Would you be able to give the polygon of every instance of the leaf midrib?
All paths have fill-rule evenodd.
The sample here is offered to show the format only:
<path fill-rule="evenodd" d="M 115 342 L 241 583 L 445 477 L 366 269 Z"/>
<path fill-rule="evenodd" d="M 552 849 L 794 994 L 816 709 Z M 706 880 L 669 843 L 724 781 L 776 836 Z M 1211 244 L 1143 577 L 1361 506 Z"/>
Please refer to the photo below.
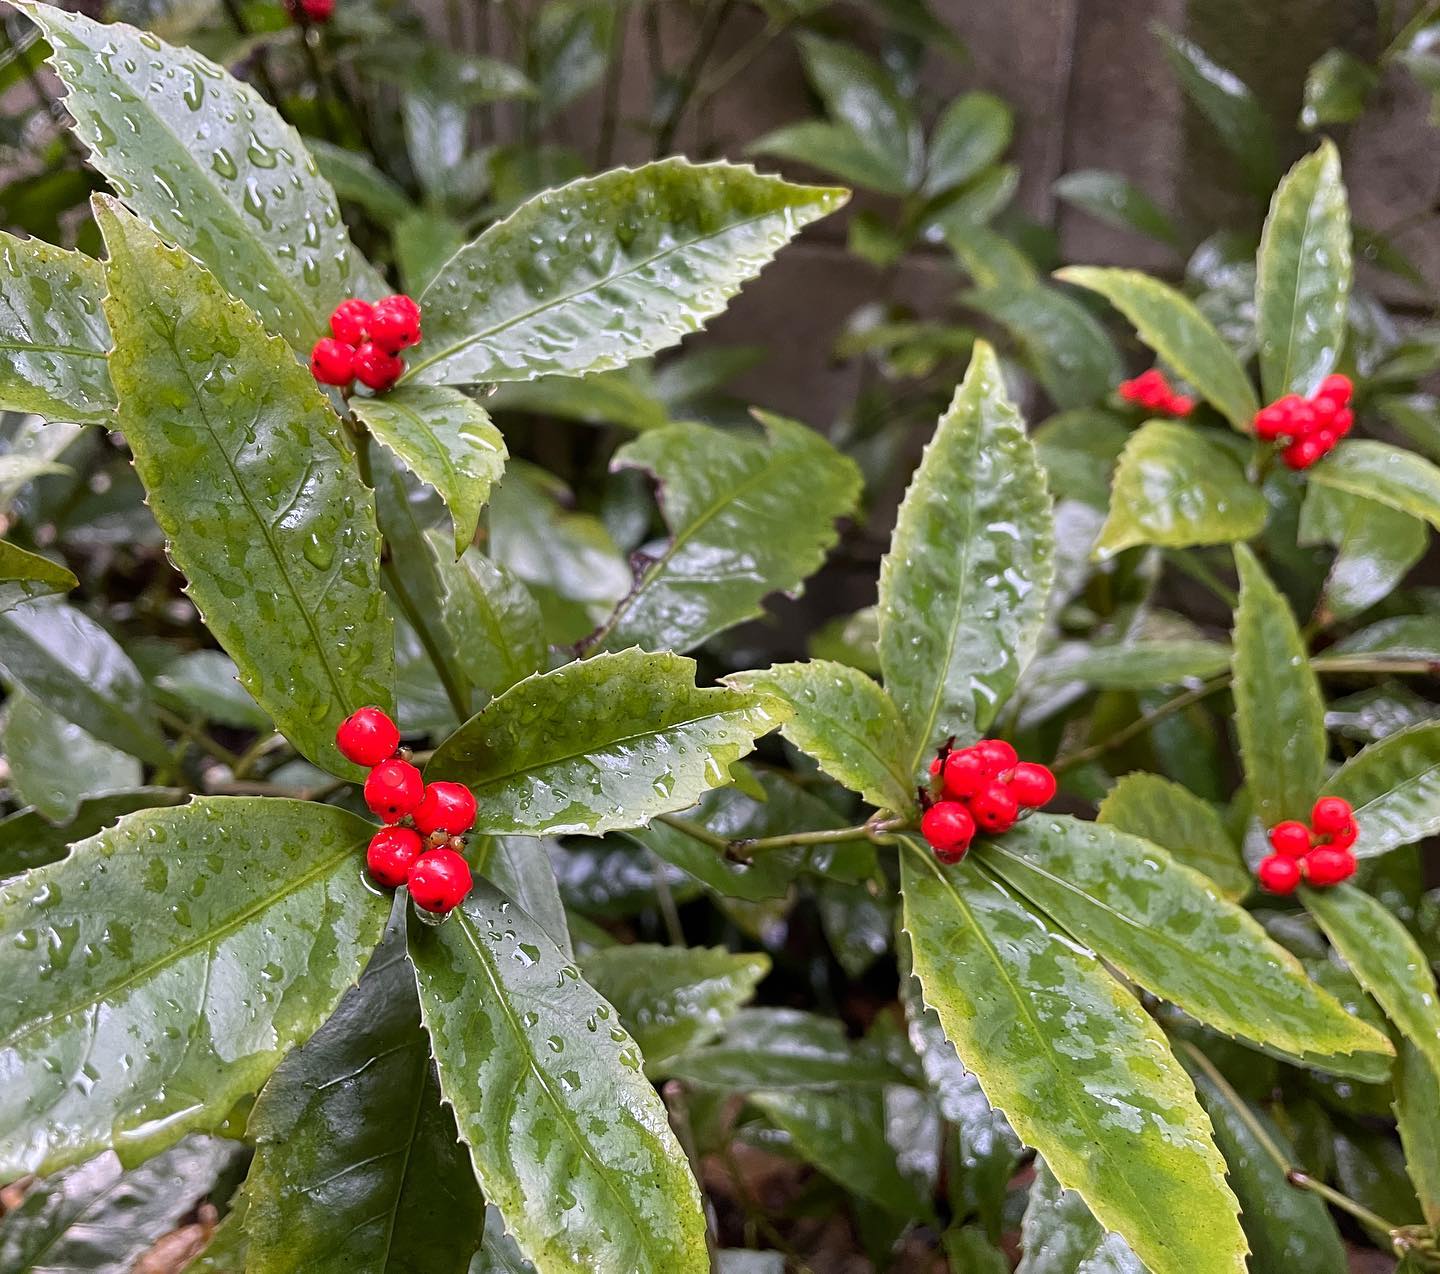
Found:
<path fill-rule="evenodd" d="M 1322 164 L 1312 196 L 1306 203 L 1304 219 L 1300 239 L 1300 251 L 1296 254 L 1294 276 L 1290 299 L 1289 313 L 1290 321 L 1287 332 L 1284 358 L 1280 368 L 1279 389 L 1282 394 L 1292 391 L 1292 371 L 1300 306 L 1302 263 L 1308 245 L 1312 220 L 1321 197 L 1324 170 Z"/>

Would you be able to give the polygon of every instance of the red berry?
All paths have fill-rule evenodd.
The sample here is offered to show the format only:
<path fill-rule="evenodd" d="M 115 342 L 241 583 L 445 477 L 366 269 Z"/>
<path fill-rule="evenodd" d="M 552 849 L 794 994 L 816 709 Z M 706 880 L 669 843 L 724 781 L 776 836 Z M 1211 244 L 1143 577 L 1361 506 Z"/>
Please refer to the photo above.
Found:
<path fill-rule="evenodd" d="M 1288 445 L 1281 453 L 1282 460 L 1290 468 L 1294 470 L 1306 469 L 1318 461 L 1324 453 L 1322 445 L 1314 437 L 1304 437 Z"/>
<path fill-rule="evenodd" d="M 1313 441 L 1319 450 L 1321 456 L 1329 453 L 1337 444 L 1339 440 L 1338 435 L 1330 429 L 1318 429 L 1309 436 L 1309 441 Z"/>
<path fill-rule="evenodd" d="M 384 887 L 395 888 L 405 883 L 411 866 L 421 856 L 423 846 L 420 837 L 414 830 L 401 827 L 386 827 L 378 831 L 369 842 L 366 859 L 367 867 L 374 880 Z"/>
<path fill-rule="evenodd" d="M 456 782 L 440 781 L 426 786 L 423 798 L 413 814 L 415 826 L 423 836 L 441 830 L 452 835 L 463 835 L 473 827 L 477 810 L 475 798 L 468 788 Z"/>
<path fill-rule="evenodd" d="M 1353 821 L 1353 810 L 1350 804 L 1341 797 L 1320 797 L 1314 804 L 1311 814 L 1311 824 L 1315 832 L 1323 835 L 1341 831 Z"/>
<path fill-rule="evenodd" d="M 1118 393 L 1122 400 L 1128 402 L 1139 402 L 1139 387 L 1136 379 L 1127 379 L 1119 383 Z"/>
<path fill-rule="evenodd" d="M 989 833 L 1002 833 L 1014 825 L 1019 813 L 1019 803 L 1006 783 L 992 779 L 970 801 L 970 811 L 977 825 Z"/>
<path fill-rule="evenodd" d="M 1044 805 L 1054 798 L 1057 787 L 1056 779 L 1049 768 L 1038 763 L 1020 762 L 1015 767 L 1008 783 L 1009 790 L 1020 806 L 1033 809 Z"/>
<path fill-rule="evenodd" d="M 1171 415 L 1181 418 L 1187 417 L 1193 412 L 1195 405 L 1195 400 L 1189 396 L 1176 394 L 1171 397 L 1167 409 Z"/>
<path fill-rule="evenodd" d="M 1358 827 L 1353 821 L 1348 826 L 1328 835 L 1324 839 L 1324 843 L 1332 848 L 1350 850 L 1358 838 Z"/>
<path fill-rule="evenodd" d="M 961 802 L 945 800 L 932 805 L 921 818 L 921 833 L 938 855 L 948 862 L 958 861 L 968 848 L 975 832 L 975 824 L 969 812 Z"/>
<path fill-rule="evenodd" d="M 944 763 L 944 757 L 938 754 L 931 762 L 929 766 L 929 772 L 932 777 L 937 777 L 941 774 Z"/>
<path fill-rule="evenodd" d="M 1331 374 L 1324 379 L 1316 392 L 1315 397 L 1328 399 L 1342 407 L 1348 405 L 1353 395 L 1353 382 L 1344 374 Z"/>
<path fill-rule="evenodd" d="M 994 739 L 986 739 L 972 745 L 989 775 L 993 777 L 1012 769 L 1018 761 L 1018 755 L 1014 747 L 1004 740 Z"/>
<path fill-rule="evenodd" d="M 310 368 L 316 380 L 323 384 L 348 387 L 355 377 L 355 351 L 348 345 L 333 338 L 322 338 L 314 344 L 310 360 Z"/>
<path fill-rule="evenodd" d="M 370 338 L 369 329 L 374 313 L 374 307 L 364 299 L 352 298 L 341 303 L 333 310 L 330 320 L 330 328 L 335 338 L 351 346 L 358 346 Z"/>
<path fill-rule="evenodd" d="M 378 707 L 366 706 L 356 711 L 337 728 L 336 739 L 338 749 L 347 759 L 359 765 L 374 766 L 391 757 L 399 746 L 400 734 L 397 727 L 388 714 Z"/>
<path fill-rule="evenodd" d="M 1354 411 L 1346 406 L 1335 412 L 1331 425 L 1331 430 L 1338 438 L 1342 438 L 1350 432 L 1354 423 Z"/>
<path fill-rule="evenodd" d="M 354 374 L 366 387 L 378 392 L 384 392 L 392 387 L 405 370 L 405 363 L 397 356 L 387 352 L 374 342 L 361 344 L 354 354 Z"/>
<path fill-rule="evenodd" d="M 991 775 L 985 761 L 973 745 L 968 748 L 952 752 L 946 760 L 944 768 L 944 790 L 949 797 L 966 798 L 978 791 Z"/>
<path fill-rule="evenodd" d="M 1289 820 L 1276 825 L 1269 831 L 1269 841 L 1276 855 L 1289 859 L 1300 859 L 1310 852 L 1312 845 L 1311 830 L 1299 821 Z"/>
<path fill-rule="evenodd" d="M 367 806 L 386 823 L 396 823 L 416 809 L 422 800 L 424 789 L 423 780 L 419 770 L 407 762 L 396 759 L 381 762 L 373 768 L 364 785 L 364 796 Z"/>
<path fill-rule="evenodd" d="M 395 354 L 402 350 L 418 344 L 421 338 L 421 308 L 408 296 L 403 294 L 386 297 L 374 306 L 374 315 L 370 328 L 370 339 L 388 353 Z"/>
<path fill-rule="evenodd" d="M 301 7 L 307 19 L 312 22 L 325 22 L 330 20 L 333 15 L 336 0 L 300 0 Z"/>
<path fill-rule="evenodd" d="M 1275 441 L 1284 434 L 1287 421 L 1286 416 L 1278 410 L 1278 404 L 1272 404 L 1261 409 L 1255 416 L 1252 428 L 1257 437 L 1265 441 Z"/>
<path fill-rule="evenodd" d="M 1356 859 L 1348 850 L 1327 846 L 1320 846 L 1311 852 L 1305 861 L 1306 876 L 1312 885 L 1323 887 L 1340 883 L 1352 876 L 1356 869 Z"/>
<path fill-rule="evenodd" d="M 461 903 L 468 894 L 472 885 L 471 872 L 466 860 L 458 853 L 446 847 L 424 852 L 410 869 L 407 883 L 410 894 L 417 906 L 428 912 L 443 914 L 452 910 Z"/>
<path fill-rule="evenodd" d="M 1260 884 L 1269 892 L 1276 894 L 1289 894 L 1295 890 L 1301 879 L 1301 868 L 1298 860 L 1276 854 L 1267 857 L 1258 864 L 1257 874 Z"/>

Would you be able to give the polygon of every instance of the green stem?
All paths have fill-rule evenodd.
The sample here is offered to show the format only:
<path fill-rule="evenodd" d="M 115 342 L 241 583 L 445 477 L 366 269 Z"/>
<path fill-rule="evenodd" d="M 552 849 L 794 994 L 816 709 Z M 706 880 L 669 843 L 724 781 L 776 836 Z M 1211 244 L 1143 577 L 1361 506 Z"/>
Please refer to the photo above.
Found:
<path fill-rule="evenodd" d="M 1173 551 L 1168 555 L 1172 563 L 1183 573 L 1205 586 L 1232 610 L 1238 606 L 1239 598 L 1235 590 L 1231 589 L 1199 555 L 1187 550 Z"/>
<path fill-rule="evenodd" d="M 243 779 L 249 776 L 258 762 L 265 754 L 285 743 L 283 735 L 274 732 L 260 734 L 239 757 L 234 767 L 234 778 Z"/>
<path fill-rule="evenodd" d="M 845 828 L 822 829 L 756 838 L 727 839 L 712 832 L 701 824 L 677 815 L 660 815 L 657 820 L 717 850 L 732 860 L 743 861 L 755 853 L 789 848 L 831 844 L 866 839 L 880 841 L 888 834 L 905 826 L 904 819 L 875 820 Z"/>
<path fill-rule="evenodd" d="M 1195 688 L 1172 698 L 1145 713 L 1107 739 L 1061 758 L 1051 768 L 1056 775 L 1061 774 L 1098 758 L 1149 731 L 1153 726 L 1227 686 L 1231 679 L 1231 674 L 1226 672 Z"/>
<path fill-rule="evenodd" d="M 656 131 L 655 142 L 655 154 L 659 158 L 669 152 L 685 109 L 697 89 L 702 71 L 713 50 L 720 31 L 734 6 L 734 0 L 709 0 L 690 57 L 682 72 L 669 109 Z"/>
<path fill-rule="evenodd" d="M 1318 673 L 1349 674 L 1390 674 L 1435 675 L 1440 672 L 1440 663 L 1432 660 L 1390 660 L 1360 656 L 1342 655 L 1318 656 L 1310 660 L 1311 668 Z"/>
<path fill-rule="evenodd" d="M 239 763 L 240 759 L 238 755 L 211 739 L 201 731 L 195 723 L 161 705 L 157 710 L 157 714 L 162 722 L 182 737 L 213 758 L 228 766 L 233 771 Z"/>
<path fill-rule="evenodd" d="M 1431 2 L 1421 5 L 1413 17 L 1406 23 L 1389 43 L 1381 55 L 1380 62 L 1384 64 L 1408 47 L 1416 35 L 1440 13 L 1440 0 L 1431 0 Z"/>

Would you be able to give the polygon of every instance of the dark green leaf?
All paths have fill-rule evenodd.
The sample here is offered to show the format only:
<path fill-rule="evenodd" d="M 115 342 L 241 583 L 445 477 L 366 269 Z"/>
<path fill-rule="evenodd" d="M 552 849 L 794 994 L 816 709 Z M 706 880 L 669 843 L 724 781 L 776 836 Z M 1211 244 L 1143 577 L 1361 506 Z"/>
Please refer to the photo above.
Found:
<path fill-rule="evenodd" d="M 907 188 L 905 176 L 892 156 L 871 151 L 849 125 L 819 120 L 808 120 L 779 128 L 763 135 L 747 147 L 747 153 L 773 156 L 801 163 L 860 188 L 895 195 L 903 194 Z"/>
<path fill-rule="evenodd" d="M 424 210 L 416 210 L 397 223 L 392 234 L 395 255 L 402 282 L 407 292 L 417 295 L 423 292 L 446 264 L 466 243 L 466 227 L 448 216 Z"/>
<path fill-rule="evenodd" d="M 448 545 L 438 530 L 427 534 L 433 550 L 444 599 L 442 621 L 448 631 L 461 668 L 472 683 L 494 696 L 545 666 L 547 654 L 540 608 L 520 580 L 472 546 L 454 564 L 448 560 Z"/>
<path fill-rule="evenodd" d="M 1231 649 L 1222 643 L 1196 638 L 1178 638 L 1081 647 L 1072 654 L 1069 648 L 1063 648 L 1048 658 L 1042 657 L 1031 667 L 1029 684 L 1040 685 L 1077 681 L 1105 689 L 1146 689 L 1202 681 L 1226 670 L 1231 662 Z"/>
<path fill-rule="evenodd" d="M 0 541 L 0 614 L 17 605 L 53 594 L 66 592 L 78 586 L 78 580 L 68 568 L 47 558 L 24 550 L 6 541 Z"/>
<path fill-rule="evenodd" d="M 666 403 L 656 398 L 652 384 L 640 376 L 641 366 L 634 366 L 577 377 L 566 375 L 543 377 L 527 382 L 505 382 L 488 401 L 494 414 L 518 411 L 594 424 L 615 424 L 638 432 L 671 423 Z"/>
<path fill-rule="evenodd" d="M 1042 1159 L 1037 1159 L 1035 1179 L 1031 1186 L 1021 1229 L 1022 1258 L 1015 1274 L 1147 1274 L 1146 1269 L 1120 1235 L 1104 1230 L 1077 1191 L 1062 1189 Z"/>
<path fill-rule="evenodd" d="M 1119 174 L 1097 169 L 1085 169 L 1066 174 L 1053 183 L 1053 190 L 1058 197 L 1105 223 L 1123 229 L 1133 231 L 1172 247 L 1180 246 L 1180 234 L 1171 218 L 1157 206 L 1143 190 Z"/>
<path fill-rule="evenodd" d="M 1407 1171 L 1428 1224 L 1435 1226 L 1440 1225 L 1440 1074 L 1424 1053 L 1408 1040 L 1401 1039 L 1397 1051 L 1394 1110 L 1404 1151 Z"/>
<path fill-rule="evenodd" d="M 396 225 L 415 209 L 408 196 L 363 154 L 314 137 L 307 139 L 307 145 L 323 178 L 330 183 L 339 199 L 359 205 L 385 225 Z"/>
<path fill-rule="evenodd" d="M 184 1267 L 183 1274 L 245 1274 L 247 1243 L 243 1222 L 247 1208 L 243 1185 L 231 1201 L 231 1208 L 219 1224 L 201 1253 Z"/>
<path fill-rule="evenodd" d="M 139 787 L 142 777 L 141 763 L 130 754 L 105 744 L 21 691 L 6 700 L 3 725 L 0 729 L 0 751 L 7 757 L 13 794 L 23 804 L 34 806 L 48 819 L 56 823 L 72 820 L 83 799 L 104 793 Z"/>
<path fill-rule="evenodd" d="M 1336 1184 L 1343 1193 L 1386 1219 L 1387 1224 L 1364 1227 L 1377 1244 L 1389 1243 L 1389 1223 L 1400 1225 L 1421 1224 L 1422 1213 L 1406 1172 L 1401 1146 L 1389 1132 L 1355 1123 L 1337 1123 L 1334 1144 Z"/>
<path fill-rule="evenodd" d="M 709 1269 L 700 1199 L 683 1153 L 668 1126 L 665 1108 L 643 1074 L 640 1051 L 607 1004 L 539 927 L 491 886 L 481 883 L 441 927 L 413 926 L 410 935 L 425 1025 L 430 1035 L 445 1100 L 453 1107 L 481 1187 L 540 1274 L 603 1271 L 618 1274 L 700 1274 Z"/>
<path fill-rule="evenodd" d="M 363 880 L 363 849 L 374 827 L 337 808 L 278 798 L 213 797 L 175 809 L 141 811 L 76 846 L 64 861 L 42 867 L 0 888 L 0 974 L 12 992 L 0 1007 L 0 1068 L 9 1078 L 0 1095 L 0 1177 L 53 1170 L 110 1147 L 138 1158 L 173 1143 L 187 1131 L 219 1128 L 238 1099 L 254 1092 L 290 1048 L 318 1027 L 356 976 L 382 930 L 387 904 Z"/>
<path fill-rule="evenodd" d="M 72 819 L 59 825 L 54 824 L 33 808 L 21 809 L 0 820 L 0 879 L 64 858 L 70 845 L 94 835 L 123 815 L 136 810 L 178 804 L 189 795 L 180 789 L 152 787 L 111 793 L 82 800 Z"/>
<path fill-rule="evenodd" d="M 1358 857 L 1372 857 L 1440 832 L 1440 722 L 1424 722 L 1405 728 L 1366 747 L 1339 769 L 1325 785 L 1324 794 L 1344 797 L 1353 806 L 1359 836 L 1353 848 Z"/>
<path fill-rule="evenodd" d="M 931 195 L 941 194 L 968 181 L 1001 157 L 1010 143 L 1013 131 L 1013 110 L 1003 100 L 989 93 L 969 92 L 954 99 L 936 121 L 927 149 L 924 192 Z"/>
<path fill-rule="evenodd" d="M 171 556 L 189 580 L 187 589 L 210 629 L 237 662 L 245 688 L 305 757 L 338 775 L 358 772 L 334 746 L 335 725 L 362 704 L 392 705 L 393 633 L 379 582 L 379 545 L 370 493 L 361 482 L 333 411 L 310 374 L 278 339 L 267 337 L 254 313 L 224 293 L 216 279 L 186 255 L 164 246 L 145 226 L 107 200 L 98 211 L 110 255 L 107 312 L 117 345 L 110 364 L 119 400 L 119 420 Z"/>
<path fill-rule="evenodd" d="M 1105 411 L 1089 410 L 1059 413 L 1033 431 L 1031 436 L 1040 462 L 1047 472 L 1049 488 L 1058 501 L 1077 501 L 1104 512 L 1109 508 L 1110 475 L 1131 432 L 1115 415 Z"/>
<path fill-rule="evenodd" d="M 181 653 L 170 659 L 152 679 L 159 698 L 182 710 L 197 712 L 205 719 L 239 729 L 270 730 L 270 719 L 240 683 L 235 663 L 221 652 L 209 650 L 196 650 Z"/>
<path fill-rule="evenodd" d="M 1440 530 L 1440 468 L 1422 457 L 1389 444 L 1368 440 L 1350 440 L 1307 472 L 1308 480 L 1370 499 L 1421 519 Z"/>
<path fill-rule="evenodd" d="M 1364 113 L 1369 95 L 1378 84 L 1379 77 L 1372 67 L 1344 49 L 1333 48 L 1326 51 L 1311 65 L 1306 79 L 1300 125 L 1309 132 L 1326 125 L 1349 123 Z"/>
<path fill-rule="evenodd" d="M 1424 522 L 1387 506 L 1325 485 L 1307 484 L 1299 525 L 1299 543 L 1309 546 L 1324 541 L 1336 547 L 1336 554 L 1324 585 L 1323 604 L 1333 616 L 1344 618 L 1359 614 L 1389 595 L 1427 550 L 1428 532 Z"/>

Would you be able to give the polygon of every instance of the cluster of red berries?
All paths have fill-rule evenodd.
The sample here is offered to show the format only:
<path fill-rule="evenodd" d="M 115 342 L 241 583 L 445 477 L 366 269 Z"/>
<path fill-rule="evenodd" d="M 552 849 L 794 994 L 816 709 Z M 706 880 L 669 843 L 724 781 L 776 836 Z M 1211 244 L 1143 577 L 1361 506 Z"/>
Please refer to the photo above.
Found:
<path fill-rule="evenodd" d="M 409 295 L 398 294 L 387 297 L 373 304 L 358 298 L 345 301 L 336 307 L 330 318 L 332 337 L 322 338 L 313 346 L 310 363 L 312 373 L 319 382 L 348 389 L 356 379 L 374 392 L 388 391 L 404 372 L 406 366 L 399 352 L 418 344 L 421 338 L 421 309 Z"/>
<path fill-rule="evenodd" d="M 1182 418 L 1190 415 L 1195 406 L 1195 399 L 1176 392 L 1159 369 L 1152 368 L 1131 379 L 1122 381 L 1118 387 L 1118 393 L 1123 400 L 1151 410 Z"/>
<path fill-rule="evenodd" d="M 400 732 L 391 718 L 378 707 L 363 707 L 346 719 L 336 731 L 338 750 L 351 762 L 371 767 L 364 786 L 365 803 L 386 825 L 369 842 L 366 858 L 368 872 L 377 883 L 391 889 L 406 884 L 413 902 L 425 912 L 444 915 L 460 904 L 470 891 L 473 876 L 460 850 L 476 819 L 477 807 L 473 794 L 462 784 L 440 781 L 426 785 L 419 771 L 400 749 Z"/>
<path fill-rule="evenodd" d="M 332 18 L 335 7 L 335 0 L 284 0 L 286 10 L 293 21 L 312 23 L 326 23 Z"/>
<path fill-rule="evenodd" d="M 1327 376 L 1314 395 L 1308 400 L 1297 394 L 1289 394 L 1261 409 L 1255 417 L 1253 427 L 1255 435 L 1264 441 L 1284 443 L 1280 458 L 1293 470 L 1305 470 L 1331 451 L 1353 426 L 1354 414 L 1349 405 L 1353 394 L 1352 381 L 1343 374 Z"/>
<path fill-rule="evenodd" d="M 940 782 L 940 796 L 927 807 L 920 822 L 921 831 L 941 862 L 955 864 L 964 857 L 978 829 L 994 835 L 1009 830 L 1024 812 L 1044 805 L 1054 798 L 1057 785 L 1053 773 L 1045 765 L 1020 761 L 1014 748 L 1004 740 L 986 739 L 961 749 L 942 748 L 929 769 Z"/>
<path fill-rule="evenodd" d="M 1358 835 L 1351 805 L 1339 797 L 1322 797 L 1313 805 L 1310 826 L 1295 820 L 1282 821 L 1269 831 L 1269 841 L 1274 852 L 1259 863 L 1257 874 L 1261 885 L 1272 894 L 1290 894 L 1303 880 L 1313 886 L 1331 886 L 1347 880 L 1355 873 L 1357 863 L 1351 849 Z"/>

